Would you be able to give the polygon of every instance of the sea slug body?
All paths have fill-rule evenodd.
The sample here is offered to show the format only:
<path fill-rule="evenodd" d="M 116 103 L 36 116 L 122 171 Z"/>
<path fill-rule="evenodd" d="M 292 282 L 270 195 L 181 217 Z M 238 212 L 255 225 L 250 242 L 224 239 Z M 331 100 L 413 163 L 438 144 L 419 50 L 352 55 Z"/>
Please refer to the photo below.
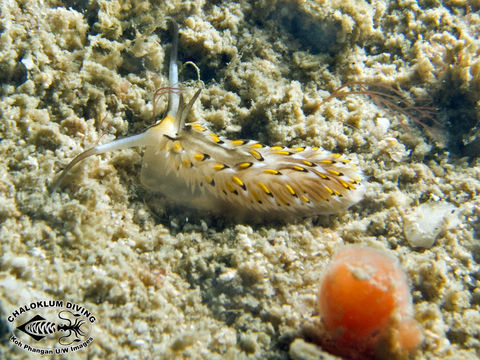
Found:
<path fill-rule="evenodd" d="M 251 217 L 255 220 L 276 217 L 282 219 L 340 212 L 361 200 L 364 192 L 362 172 L 339 154 L 334 154 L 315 147 L 305 147 L 289 148 L 278 146 L 269 147 L 254 141 L 224 139 L 209 130 L 205 124 L 184 122 L 200 91 L 199 89 L 186 105 L 179 91 L 171 90 L 169 94 L 169 107 L 167 116 L 143 133 L 94 147 L 77 156 L 64 170 L 54 184 L 54 190 L 72 167 L 87 157 L 105 152 L 139 146 L 146 147 L 142 165 L 141 182 L 149 190 L 161 193 L 174 202 L 202 210 L 242 218 Z M 171 89 L 178 89 L 177 48 L 178 29 L 174 22 L 174 39 L 170 61 L 169 81 Z"/>

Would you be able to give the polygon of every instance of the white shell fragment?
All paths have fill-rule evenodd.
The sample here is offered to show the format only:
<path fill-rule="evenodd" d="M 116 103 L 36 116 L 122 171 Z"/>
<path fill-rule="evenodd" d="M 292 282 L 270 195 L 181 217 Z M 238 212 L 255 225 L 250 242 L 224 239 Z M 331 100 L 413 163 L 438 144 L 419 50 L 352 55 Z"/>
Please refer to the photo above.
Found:
<path fill-rule="evenodd" d="M 395 162 L 401 162 L 405 159 L 410 155 L 410 150 L 407 150 L 405 146 L 396 139 L 392 137 L 388 137 L 378 143 L 378 146 L 381 152 L 388 154 L 391 159 Z"/>
<path fill-rule="evenodd" d="M 410 245 L 414 247 L 429 248 L 433 246 L 437 237 L 445 227 L 450 228 L 457 226 L 459 223 L 458 216 L 456 213 L 457 207 L 447 202 L 442 201 L 440 202 L 425 203 L 420 205 L 409 213 L 405 215 L 403 219 L 404 225 L 403 227 L 405 236 Z"/>

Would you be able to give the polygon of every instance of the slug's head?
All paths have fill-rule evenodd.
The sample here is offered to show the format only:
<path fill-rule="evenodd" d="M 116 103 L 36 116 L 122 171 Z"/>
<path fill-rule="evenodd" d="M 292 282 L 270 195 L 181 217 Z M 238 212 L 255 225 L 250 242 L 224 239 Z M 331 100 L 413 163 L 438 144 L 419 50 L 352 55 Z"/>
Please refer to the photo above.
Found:
<path fill-rule="evenodd" d="M 139 146 L 147 146 L 154 145 L 161 137 L 165 136 L 176 137 L 179 132 L 183 129 L 186 118 L 191 109 L 193 104 L 198 97 L 201 90 L 197 91 L 188 104 L 184 104 L 181 94 L 181 90 L 178 86 L 178 68 L 177 63 L 178 41 L 178 26 L 176 22 L 172 20 L 173 32 L 171 53 L 169 67 L 169 86 L 156 90 L 153 96 L 153 116 L 155 119 L 156 113 L 156 101 L 161 94 L 169 93 L 168 111 L 167 115 L 160 121 L 142 133 L 125 138 L 113 141 L 109 143 L 95 146 L 83 152 L 73 159 L 65 168 L 57 179 L 52 184 L 50 191 L 54 192 L 63 180 L 69 171 L 78 163 L 90 156 L 116 150 Z"/>
<path fill-rule="evenodd" d="M 167 115 L 161 120 L 152 126 L 151 129 L 157 129 L 154 131 L 159 131 L 171 137 L 175 137 L 184 127 L 186 119 L 199 95 L 202 89 L 198 89 L 194 95 L 186 105 L 181 93 L 182 89 L 181 88 L 165 87 L 156 90 L 153 96 L 153 118 L 155 121 L 156 113 L 156 106 L 157 98 L 165 93 L 169 93 L 169 107 Z"/>

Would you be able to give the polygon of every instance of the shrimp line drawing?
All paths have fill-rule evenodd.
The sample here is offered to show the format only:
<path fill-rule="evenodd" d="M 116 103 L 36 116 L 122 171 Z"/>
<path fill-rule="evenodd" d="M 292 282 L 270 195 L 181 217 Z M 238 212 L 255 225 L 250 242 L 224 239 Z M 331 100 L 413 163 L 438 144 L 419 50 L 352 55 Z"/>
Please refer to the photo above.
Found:
<path fill-rule="evenodd" d="M 36 315 L 28 321 L 16 328 L 28 335 L 38 342 L 49 335 L 53 335 L 57 332 L 63 332 L 67 334 L 61 336 L 58 341 L 61 345 L 66 346 L 82 341 L 82 338 L 86 337 L 89 333 L 88 329 L 81 328 L 87 326 L 85 320 L 80 319 L 81 314 L 76 314 L 67 310 L 63 310 L 57 315 L 61 320 L 69 322 L 67 323 L 57 323 L 47 320 L 40 315 Z M 76 318 L 73 321 L 67 317 L 62 316 L 63 313 L 69 313 Z M 73 339 L 69 340 L 73 333 L 74 337 Z"/>

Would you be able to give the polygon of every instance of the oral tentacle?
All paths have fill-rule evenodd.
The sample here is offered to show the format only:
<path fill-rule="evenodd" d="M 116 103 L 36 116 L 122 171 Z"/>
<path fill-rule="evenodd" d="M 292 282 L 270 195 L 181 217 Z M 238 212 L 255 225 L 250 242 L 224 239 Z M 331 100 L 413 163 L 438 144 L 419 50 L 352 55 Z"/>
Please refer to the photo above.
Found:
<path fill-rule="evenodd" d="M 169 67 L 169 86 L 172 88 L 178 88 L 178 67 L 177 63 L 178 45 L 178 24 L 172 20 L 173 33 L 172 44 Z M 176 117 L 179 107 L 180 97 L 178 92 L 174 91 L 169 91 L 169 102 L 167 116 Z"/>

